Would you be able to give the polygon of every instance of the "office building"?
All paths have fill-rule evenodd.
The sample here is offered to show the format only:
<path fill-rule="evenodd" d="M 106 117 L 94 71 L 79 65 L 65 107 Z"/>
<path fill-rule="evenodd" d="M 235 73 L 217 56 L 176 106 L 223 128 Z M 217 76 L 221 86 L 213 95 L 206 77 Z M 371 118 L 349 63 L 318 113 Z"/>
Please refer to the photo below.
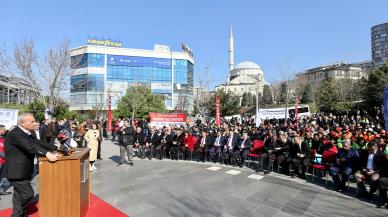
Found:
<path fill-rule="evenodd" d="M 176 105 L 184 98 L 191 106 L 193 103 L 193 85 L 194 63 L 193 53 L 187 46 L 182 44 L 182 51 L 178 52 L 171 51 L 169 46 L 161 45 L 155 45 L 153 50 L 148 50 L 127 48 L 123 48 L 121 42 L 113 42 L 109 40 L 98 40 L 90 39 L 87 45 L 80 47 L 71 50 L 72 72 L 70 80 L 71 85 L 70 96 L 70 101 L 71 109 L 76 110 L 90 110 L 97 106 L 103 106 L 105 111 L 107 108 L 107 96 L 111 95 L 111 103 L 112 109 L 116 108 L 119 100 L 126 92 L 129 87 L 136 85 L 144 85 L 150 88 L 153 94 L 164 96 L 166 107 L 171 110 L 175 109 Z"/>

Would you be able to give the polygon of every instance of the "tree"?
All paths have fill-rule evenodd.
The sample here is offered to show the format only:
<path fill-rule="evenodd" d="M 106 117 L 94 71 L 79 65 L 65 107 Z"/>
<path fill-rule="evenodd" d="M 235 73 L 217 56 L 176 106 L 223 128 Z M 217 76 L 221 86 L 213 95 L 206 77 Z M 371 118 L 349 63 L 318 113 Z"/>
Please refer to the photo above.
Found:
<path fill-rule="evenodd" d="M 338 102 L 339 102 L 339 96 L 337 92 L 334 87 L 332 80 L 330 78 L 324 79 L 326 80 L 321 81 L 318 92 L 317 103 L 318 106 L 320 111 L 325 112 L 331 112 L 336 110 Z"/>
<path fill-rule="evenodd" d="M 240 109 L 239 102 L 239 98 L 235 96 L 232 92 L 228 91 L 227 92 L 223 89 L 220 89 L 214 93 L 210 95 L 206 102 L 206 108 L 209 112 L 209 116 L 211 117 L 215 117 L 216 113 L 216 104 L 215 106 L 216 100 L 216 96 L 220 96 L 220 110 L 221 116 L 228 116 L 235 115 L 238 111 Z"/>
<path fill-rule="evenodd" d="M 73 120 L 77 119 L 78 120 L 80 119 L 80 115 L 76 112 L 74 111 L 70 111 L 69 109 L 70 105 L 64 101 L 60 101 L 56 103 L 57 105 L 54 109 L 54 114 L 52 115 L 58 119 L 62 119 Z"/>
<path fill-rule="evenodd" d="M 134 117 L 142 119 L 148 118 L 149 112 L 166 112 L 167 110 L 165 106 L 163 96 L 153 95 L 151 91 L 148 87 L 141 85 L 138 86 L 133 86 L 127 90 L 126 95 L 120 99 L 116 110 L 114 111 L 116 116 L 122 116 L 127 117 L 131 116 L 134 111 Z"/>
<path fill-rule="evenodd" d="M 255 101 L 252 99 L 254 99 L 252 94 L 249 92 L 244 92 L 242 96 L 241 105 L 241 106 L 245 107 L 243 106 L 251 106 L 255 104 Z"/>
<path fill-rule="evenodd" d="M 280 86 L 280 90 L 278 100 L 279 98 L 279 102 L 280 104 L 282 103 L 286 103 L 287 99 L 287 95 L 288 95 L 287 93 L 288 89 L 287 84 L 286 82 L 282 82 Z"/>
<path fill-rule="evenodd" d="M 300 97 L 300 102 L 305 104 L 308 103 L 314 102 L 313 101 L 313 95 L 312 88 L 310 84 L 306 84 L 302 89 L 301 93 L 299 94 L 301 98 Z"/>
<path fill-rule="evenodd" d="M 362 95 L 366 105 L 370 108 L 376 107 L 380 107 L 382 105 L 384 92 L 384 88 L 388 86 L 388 64 L 386 63 L 380 67 L 370 72 L 368 78 L 365 82 L 362 89 Z"/>
<path fill-rule="evenodd" d="M 271 89 L 269 85 L 264 85 L 263 89 L 263 93 L 262 102 L 267 105 L 269 105 L 273 103 L 273 98 Z"/>
<path fill-rule="evenodd" d="M 53 108 L 60 104 L 66 95 L 65 92 L 69 88 L 70 64 L 70 51 L 69 46 L 70 42 L 68 40 L 64 40 L 58 45 L 48 51 L 46 55 L 40 57 L 36 51 L 35 42 L 31 39 L 25 39 L 14 47 L 12 55 L 8 55 L 5 49 L 0 52 L 0 73 L 11 78 L 23 78 L 22 82 L 26 83 L 35 91 L 32 91 L 33 96 L 43 103 L 45 108 Z M 11 81 L 17 85 L 22 80 L 18 79 L 14 79 Z"/>
<path fill-rule="evenodd" d="M 193 110 L 192 115 L 195 116 L 198 114 L 200 114 L 200 112 L 198 102 L 197 100 L 194 100 Z"/>
<path fill-rule="evenodd" d="M 45 118 L 44 114 L 45 110 L 45 105 L 39 100 L 35 99 L 32 103 L 28 104 L 27 107 L 28 112 L 29 112 L 33 113 L 36 120 L 40 122 L 44 120 Z"/>

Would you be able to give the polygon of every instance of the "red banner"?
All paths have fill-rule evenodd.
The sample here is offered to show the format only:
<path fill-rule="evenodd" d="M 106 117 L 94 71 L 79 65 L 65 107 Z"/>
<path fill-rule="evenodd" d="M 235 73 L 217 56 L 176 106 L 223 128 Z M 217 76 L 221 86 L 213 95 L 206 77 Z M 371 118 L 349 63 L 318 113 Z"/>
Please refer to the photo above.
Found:
<path fill-rule="evenodd" d="M 299 125 L 298 122 L 298 97 L 296 94 L 295 101 L 295 111 L 296 125 L 297 130 Z"/>
<path fill-rule="evenodd" d="M 216 96 L 216 125 L 219 127 L 221 125 L 220 110 L 220 96 Z"/>
<path fill-rule="evenodd" d="M 109 94 L 108 99 L 108 109 L 107 126 L 109 133 L 112 129 L 112 117 L 111 102 L 111 97 Z"/>
<path fill-rule="evenodd" d="M 186 121 L 186 114 L 184 113 L 149 113 L 150 121 L 150 122 L 167 123 L 185 123 Z"/>

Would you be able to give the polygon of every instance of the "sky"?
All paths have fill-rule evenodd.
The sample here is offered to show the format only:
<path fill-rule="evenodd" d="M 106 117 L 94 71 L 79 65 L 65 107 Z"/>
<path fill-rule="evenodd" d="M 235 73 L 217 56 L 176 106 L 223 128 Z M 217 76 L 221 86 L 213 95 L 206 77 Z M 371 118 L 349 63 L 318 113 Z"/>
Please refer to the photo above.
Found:
<path fill-rule="evenodd" d="M 291 75 L 306 69 L 340 61 L 357 62 L 371 59 L 370 28 L 375 25 L 388 22 L 388 0 L 291 0 L 234 0 L 122 0 L 64 0 L 60 1 L 48 0 L 0 0 L 0 43 L 10 49 L 17 43 L 26 38 L 31 38 L 35 41 L 38 52 L 43 53 L 65 39 L 70 39 L 72 48 L 85 45 L 88 36 L 121 40 L 124 47 L 142 49 L 153 49 L 153 44 L 162 44 L 169 45 L 173 51 L 181 51 L 181 43 L 185 43 L 193 50 L 195 58 L 195 83 L 198 83 L 198 75 L 203 75 L 207 66 L 211 90 L 215 86 L 225 82 L 228 69 L 229 30 L 233 26 L 235 54 L 235 64 L 244 61 L 252 61 L 260 65 L 264 71 L 264 78 L 271 83 L 277 83 L 285 79 L 287 74 Z"/>

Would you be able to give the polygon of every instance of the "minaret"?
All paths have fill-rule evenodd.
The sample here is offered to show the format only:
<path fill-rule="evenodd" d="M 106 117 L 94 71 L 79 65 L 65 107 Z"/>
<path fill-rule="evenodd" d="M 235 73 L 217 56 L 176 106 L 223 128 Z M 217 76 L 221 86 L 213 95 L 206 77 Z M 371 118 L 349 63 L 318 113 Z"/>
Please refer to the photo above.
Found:
<path fill-rule="evenodd" d="M 233 35 L 232 26 L 230 30 L 229 41 L 229 70 L 227 78 L 228 82 L 230 81 L 230 73 L 234 68 L 234 46 Z"/>

